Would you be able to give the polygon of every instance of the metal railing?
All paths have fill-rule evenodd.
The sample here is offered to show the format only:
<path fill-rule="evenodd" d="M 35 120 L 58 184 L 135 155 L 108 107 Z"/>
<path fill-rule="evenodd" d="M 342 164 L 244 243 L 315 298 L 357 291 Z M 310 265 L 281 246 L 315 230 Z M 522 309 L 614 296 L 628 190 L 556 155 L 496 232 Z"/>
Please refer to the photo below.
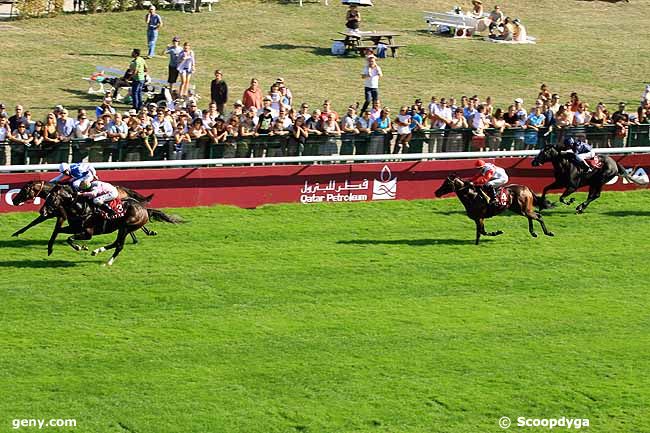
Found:
<path fill-rule="evenodd" d="M 360 161 L 372 160 L 371 155 L 406 154 L 454 154 L 468 152 L 522 151 L 539 149 L 548 143 L 556 143 L 565 137 L 583 134 L 595 148 L 637 148 L 650 146 L 650 124 L 630 126 L 626 137 L 618 137 L 615 126 L 566 128 L 552 131 L 545 129 L 538 131 L 515 128 L 502 130 L 486 129 L 484 135 L 478 136 L 470 129 L 421 130 L 414 133 L 406 146 L 401 145 L 400 137 L 397 133 L 343 134 L 339 136 L 311 135 L 306 140 L 298 141 L 286 136 L 269 136 L 249 137 L 245 139 L 231 138 L 221 143 L 213 143 L 209 136 L 177 145 L 174 139 L 158 139 L 152 155 L 141 139 L 119 141 L 75 139 L 52 146 L 27 146 L 18 143 L 0 142 L 0 165 L 29 165 L 85 161 L 96 163 L 104 162 L 167 161 L 188 160 L 243 159 L 253 164 L 279 157 L 340 155 L 360 157 L 348 159 Z"/>

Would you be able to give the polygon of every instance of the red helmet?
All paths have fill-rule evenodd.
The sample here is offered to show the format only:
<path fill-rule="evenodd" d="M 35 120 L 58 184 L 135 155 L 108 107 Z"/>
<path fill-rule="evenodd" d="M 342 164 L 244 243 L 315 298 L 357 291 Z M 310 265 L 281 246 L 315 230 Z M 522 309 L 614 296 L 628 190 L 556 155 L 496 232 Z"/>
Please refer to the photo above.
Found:
<path fill-rule="evenodd" d="M 480 160 L 480 159 L 476 161 L 475 166 L 478 168 L 484 167 L 486 164 L 486 162 L 482 160 Z"/>

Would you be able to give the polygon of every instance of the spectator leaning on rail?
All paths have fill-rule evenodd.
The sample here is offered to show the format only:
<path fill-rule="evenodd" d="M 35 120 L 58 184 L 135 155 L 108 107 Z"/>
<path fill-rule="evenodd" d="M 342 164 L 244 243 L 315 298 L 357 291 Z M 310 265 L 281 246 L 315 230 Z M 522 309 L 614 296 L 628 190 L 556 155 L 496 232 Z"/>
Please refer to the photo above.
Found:
<path fill-rule="evenodd" d="M 95 169 L 90 164 L 84 163 L 78 163 L 68 164 L 63 162 L 59 166 L 59 174 L 49 182 L 56 183 L 67 177 L 71 177 L 73 180 L 71 184 L 74 190 L 79 190 L 80 186 L 83 181 L 91 182 L 98 179 Z"/>

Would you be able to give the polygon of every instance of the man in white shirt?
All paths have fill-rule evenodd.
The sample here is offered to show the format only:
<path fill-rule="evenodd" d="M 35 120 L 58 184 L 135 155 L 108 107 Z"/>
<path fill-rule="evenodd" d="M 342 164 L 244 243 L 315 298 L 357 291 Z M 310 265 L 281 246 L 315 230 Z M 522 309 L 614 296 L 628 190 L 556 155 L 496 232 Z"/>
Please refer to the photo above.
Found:
<path fill-rule="evenodd" d="M 364 85 L 365 101 L 363 106 L 361 112 L 365 111 L 368 107 L 371 101 L 379 101 L 379 80 L 383 75 L 382 71 L 377 62 L 376 58 L 373 56 L 368 58 L 368 63 L 362 73 L 362 78 L 364 78 Z"/>
<path fill-rule="evenodd" d="M 443 96 L 440 100 L 439 104 L 434 105 L 433 109 L 434 119 L 432 126 L 434 128 L 445 129 L 452 120 L 452 113 L 451 109 L 448 105 L 446 100 Z"/>

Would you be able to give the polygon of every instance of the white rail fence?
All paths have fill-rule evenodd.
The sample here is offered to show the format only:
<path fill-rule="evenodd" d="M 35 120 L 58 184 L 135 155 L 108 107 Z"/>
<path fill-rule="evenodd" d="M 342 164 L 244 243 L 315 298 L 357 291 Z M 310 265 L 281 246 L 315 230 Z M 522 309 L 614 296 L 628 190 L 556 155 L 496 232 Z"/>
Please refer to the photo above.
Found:
<path fill-rule="evenodd" d="M 521 150 L 519 151 L 460 152 L 430 153 L 363 155 L 301 156 L 291 157 L 245 158 L 176 160 L 150 161 L 108 162 L 95 162 L 91 163 L 96 169 L 143 168 L 203 167 L 208 166 L 214 167 L 229 166 L 253 166 L 258 165 L 324 163 L 371 162 L 433 160 L 466 159 L 485 159 L 505 157 L 529 157 L 538 155 L 539 150 Z M 14 165 L 0 166 L 0 173 L 44 171 L 57 171 L 60 164 L 31 164 L 29 165 Z M 597 154 L 637 154 L 650 153 L 650 147 L 627 147 L 625 148 L 602 148 L 594 149 Z"/>

